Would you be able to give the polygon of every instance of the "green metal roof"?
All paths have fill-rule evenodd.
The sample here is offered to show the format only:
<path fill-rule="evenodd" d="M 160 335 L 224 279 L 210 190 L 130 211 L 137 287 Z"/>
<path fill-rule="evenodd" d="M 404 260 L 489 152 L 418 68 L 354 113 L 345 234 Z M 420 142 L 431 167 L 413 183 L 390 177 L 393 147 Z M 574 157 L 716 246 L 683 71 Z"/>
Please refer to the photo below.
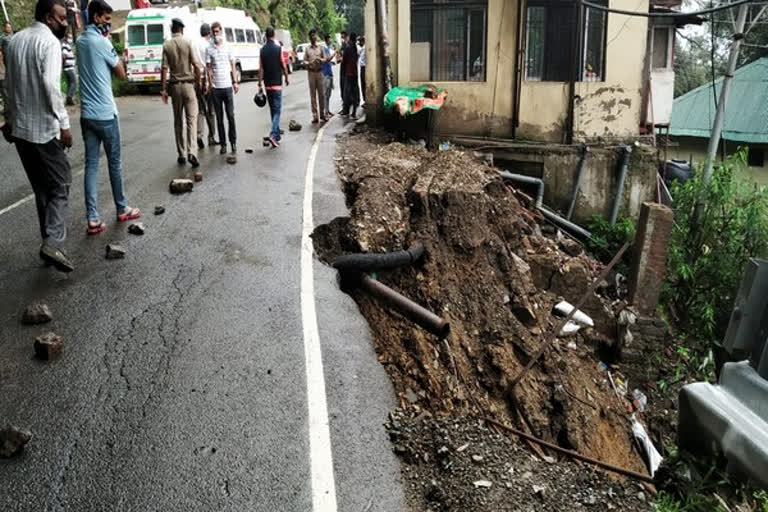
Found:
<path fill-rule="evenodd" d="M 734 76 L 726 109 L 725 124 L 723 132 L 723 138 L 730 141 L 751 143 L 768 143 L 768 56 L 757 60 L 736 70 Z M 688 136 L 709 138 L 716 111 L 711 82 L 692 90 L 674 100 L 669 133 L 674 136 Z M 714 82 L 719 100 L 722 85 L 722 77 Z"/>

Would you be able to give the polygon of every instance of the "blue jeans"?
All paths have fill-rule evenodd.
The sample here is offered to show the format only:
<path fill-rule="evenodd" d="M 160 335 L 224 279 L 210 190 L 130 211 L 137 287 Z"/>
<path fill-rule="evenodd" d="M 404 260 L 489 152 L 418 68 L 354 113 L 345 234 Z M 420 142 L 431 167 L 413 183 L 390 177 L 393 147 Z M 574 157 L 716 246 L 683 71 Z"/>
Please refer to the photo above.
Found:
<path fill-rule="evenodd" d="M 117 213 L 121 213 L 127 208 L 123 188 L 121 150 L 120 131 L 118 118 L 114 116 L 112 120 L 106 121 L 81 119 L 81 126 L 85 147 L 85 172 L 84 179 L 87 220 L 93 222 L 100 221 L 98 210 L 98 178 L 100 151 L 100 146 L 103 142 L 108 164 L 110 182 Z"/>
<path fill-rule="evenodd" d="M 266 91 L 272 122 L 270 136 L 276 140 L 280 141 L 280 118 L 281 112 L 282 90 Z"/>

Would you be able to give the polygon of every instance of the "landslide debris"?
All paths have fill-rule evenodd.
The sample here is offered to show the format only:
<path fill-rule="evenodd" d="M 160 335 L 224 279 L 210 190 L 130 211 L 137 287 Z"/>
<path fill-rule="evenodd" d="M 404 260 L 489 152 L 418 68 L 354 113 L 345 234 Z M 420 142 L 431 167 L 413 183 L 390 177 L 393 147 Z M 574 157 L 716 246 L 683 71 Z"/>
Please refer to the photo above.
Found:
<path fill-rule="evenodd" d="M 375 132 L 349 135 L 340 140 L 336 166 L 351 215 L 318 227 L 313 235 L 317 255 L 329 264 L 342 253 L 395 251 L 420 243 L 426 247 L 422 265 L 377 273 L 380 281 L 451 322 L 451 336 L 441 341 L 353 287 L 349 291 L 370 325 L 378 358 L 392 379 L 402 407 L 417 407 L 437 416 L 488 416 L 531 432 L 538 437 L 614 465 L 644 473 L 648 471 L 633 444 L 626 408 L 614 392 L 601 362 L 616 352 L 617 314 L 624 304 L 593 292 L 581 310 L 594 319 L 595 328 L 583 328 L 571 337 L 558 339 L 513 390 L 510 384 L 560 320 L 553 315 L 553 306 L 563 299 L 575 305 L 601 271 L 602 265 L 584 254 L 580 247 L 548 226 L 537 212 L 526 207 L 513 189 L 505 185 L 491 165 L 467 151 L 451 150 L 431 153 L 421 148 L 388 141 L 385 135 Z"/>

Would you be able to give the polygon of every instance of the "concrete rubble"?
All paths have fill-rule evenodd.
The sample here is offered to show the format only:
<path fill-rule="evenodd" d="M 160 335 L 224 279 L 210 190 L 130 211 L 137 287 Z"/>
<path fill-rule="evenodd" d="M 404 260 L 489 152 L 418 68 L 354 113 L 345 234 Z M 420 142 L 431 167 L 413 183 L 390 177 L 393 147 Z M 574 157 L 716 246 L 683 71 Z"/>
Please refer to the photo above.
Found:
<path fill-rule="evenodd" d="M 129 226 L 127 231 L 131 234 L 138 235 L 142 235 L 145 233 L 146 229 L 143 223 L 139 222 L 138 223 L 134 223 Z"/>
<path fill-rule="evenodd" d="M 121 246 L 117 244 L 108 244 L 105 249 L 105 255 L 106 259 L 110 260 L 119 259 L 123 259 L 126 254 L 126 250 Z"/>
<path fill-rule="evenodd" d="M 9 458 L 17 455 L 21 453 L 25 446 L 32 438 L 31 432 L 9 425 L 0 430 L 0 458 Z"/>
<path fill-rule="evenodd" d="M 48 306 L 42 303 L 28 305 L 22 316 L 22 323 L 26 325 L 36 325 L 50 322 L 54 318 Z"/>
<path fill-rule="evenodd" d="M 192 192 L 194 186 L 194 182 L 189 179 L 173 179 L 169 185 L 170 192 L 173 194 L 181 194 L 185 193 Z"/>
<path fill-rule="evenodd" d="M 50 332 L 36 338 L 34 344 L 34 350 L 37 357 L 43 360 L 50 360 L 58 357 L 63 353 L 64 347 L 62 337 L 52 332 Z"/>

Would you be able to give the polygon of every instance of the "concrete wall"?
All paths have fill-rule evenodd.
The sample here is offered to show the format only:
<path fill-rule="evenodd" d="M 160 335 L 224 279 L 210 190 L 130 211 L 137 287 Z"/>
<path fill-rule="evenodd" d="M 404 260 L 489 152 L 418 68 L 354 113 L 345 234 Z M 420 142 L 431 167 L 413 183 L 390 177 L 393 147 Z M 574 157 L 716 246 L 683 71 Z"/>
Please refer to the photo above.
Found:
<path fill-rule="evenodd" d="M 544 204 L 562 212 L 566 212 L 571 198 L 581 153 L 581 148 L 573 146 L 546 144 L 531 144 L 519 143 L 492 150 L 495 166 L 518 173 L 542 178 L 545 184 Z M 573 217 L 578 222 L 583 222 L 593 215 L 609 217 L 615 196 L 620 162 L 622 152 L 617 148 L 605 148 L 591 147 L 587 157 Z M 633 148 L 619 212 L 621 216 L 639 217 L 642 202 L 655 200 L 656 191 L 656 175 L 658 167 L 655 150 L 647 145 Z"/>
<path fill-rule="evenodd" d="M 516 47 L 518 35 L 517 18 L 521 2 L 512 0 L 488 0 L 487 47 L 487 72 L 485 82 L 437 82 L 448 91 L 448 100 L 439 117 L 438 132 L 505 137 L 513 135 Z M 580 140 L 604 137 L 631 137 L 637 135 L 641 116 L 643 79 L 647 32 L 647 19 L 610 14 L 608 18 L 605 78 L 603 82 L 577 83 L 574 123 L 575 137 Z M 561 142 L 564 138 L 568 108 L 568 84 L 563 82 L 544 82 L 522 80 L 518 138 Z M 390 50 L 396 85 L 418 85 L 424 82 L 411 81 L 410 0 L 388 0 Z M 375 45 L 367 45 L 369 49 L 367 73 L 368 91 L 372 98 L 380 98 L 383 93 L 379 84 L 380 70 L 373 64 Z M 369 41 L 376 41 L 374 0 L 367 0 L 365 15 L 365 29 Z M 648 12 L 648 0 L 610 0 L 610 7 Z"/>
<path fill-rule="evenodd" d="M 693 159 L 694 165 L 704 165 L 706 158 L 708 140 L 703 138 L 693 137 L 670 137 L 671 143 L 667 153 L 667 159 L 677 159 L 689 161 Z M 726 144 L 727 154 L 732 154 L 741 146 L 746 146 L 761 149 L 765 152 L 766 158 L 763 167 L 749 167 L 747 172 L 749 177 L 757 183 L 761 185 L 768 185 L 768 144 L 757 144 L 751 145 L 727 141 Z M 718 155 L 722 155 L 722 142 L 718 150 Z M 663 144 L 663 140 L 659 140 L 659 146 Z"/>

